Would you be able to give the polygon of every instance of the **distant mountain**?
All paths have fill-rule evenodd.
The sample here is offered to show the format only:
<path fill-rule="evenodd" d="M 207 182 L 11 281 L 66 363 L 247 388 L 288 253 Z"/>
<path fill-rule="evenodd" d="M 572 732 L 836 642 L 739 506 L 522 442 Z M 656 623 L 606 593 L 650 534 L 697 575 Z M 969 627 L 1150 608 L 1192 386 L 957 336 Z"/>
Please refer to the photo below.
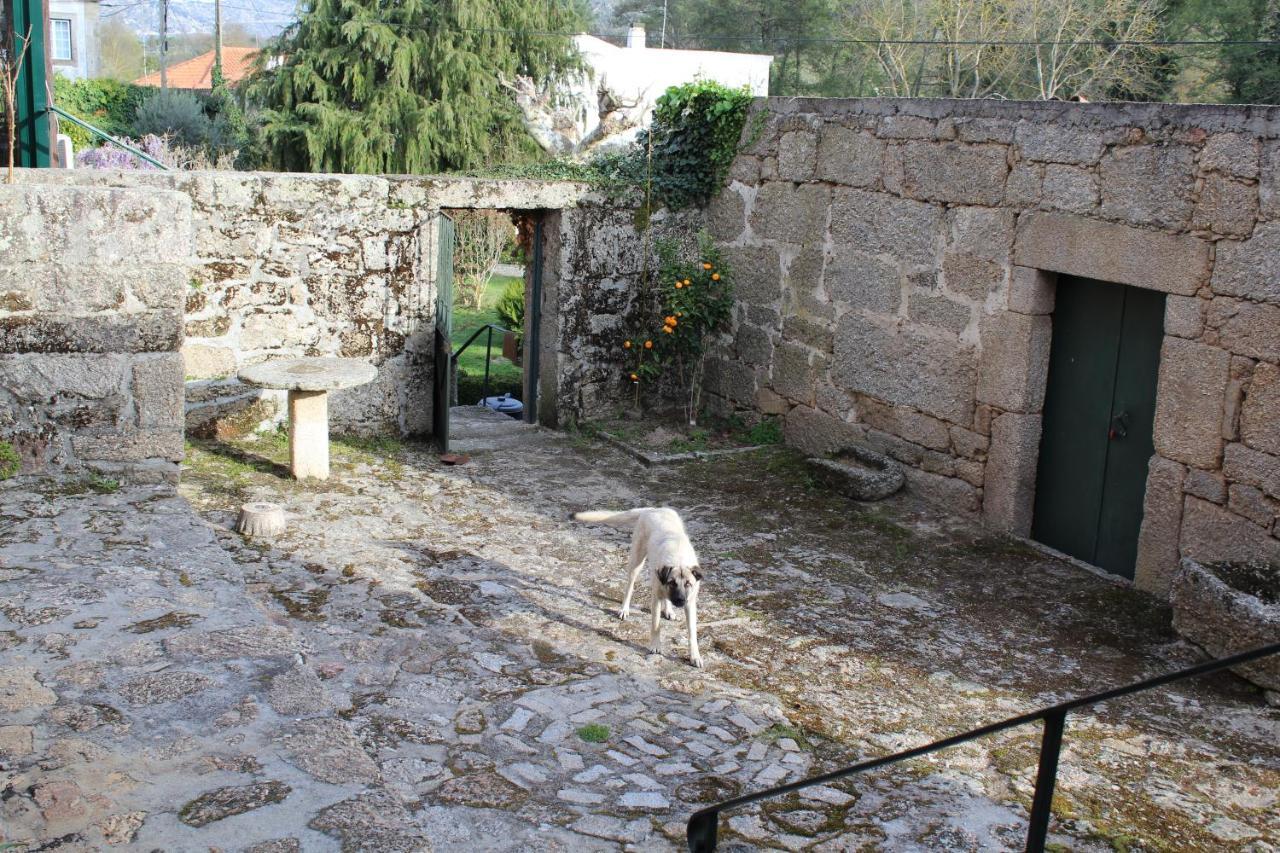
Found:
<path fill-rule="evenodd" d="M 223 24 L 238 24 L 251 33 L 265 38 L 275 35 L 296 18 L 297 0 L 226 0 L 222 5 Z M 117 15 L 134 31 L 142 36 L 154 36 L 158 33 L 159 11 L 159 0 L 102 0 L 101 15 L 104 20 Z M 169 0 L 168 30 L 171 34 L 212 33 L 214 26 L 214 5 L 212 0 Z"/>

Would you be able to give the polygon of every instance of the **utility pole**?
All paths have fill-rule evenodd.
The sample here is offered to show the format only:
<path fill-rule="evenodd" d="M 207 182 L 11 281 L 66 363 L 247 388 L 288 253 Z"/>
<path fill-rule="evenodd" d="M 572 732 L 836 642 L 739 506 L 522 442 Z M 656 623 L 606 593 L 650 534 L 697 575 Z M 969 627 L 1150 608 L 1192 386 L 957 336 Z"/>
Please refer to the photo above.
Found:
<path fill-rule="evenodd" d="M 665 39 L 667 24 L 667 20 L 668 4 L 667 0 L 664 0 L 663 5 L 663 11 L 662 24 L 660 38 L 660 47 L 665 49 Z"/>
<path fill-rule="evenodd" d="M 214 4 L 215 12 L 215 56 L 211 79 L 213 87 L 217 88 L 223 83 L 222 38 L 221 0 L 215 0 Z"/>
<path fill-rule="evenodd" d="M 159 38 L 160 42 L 160 58 L 159 56 L 161 90 L 165 91 L 168 87 L 167 70 L 167 21 L 169 0 L 160 0 Z"/>

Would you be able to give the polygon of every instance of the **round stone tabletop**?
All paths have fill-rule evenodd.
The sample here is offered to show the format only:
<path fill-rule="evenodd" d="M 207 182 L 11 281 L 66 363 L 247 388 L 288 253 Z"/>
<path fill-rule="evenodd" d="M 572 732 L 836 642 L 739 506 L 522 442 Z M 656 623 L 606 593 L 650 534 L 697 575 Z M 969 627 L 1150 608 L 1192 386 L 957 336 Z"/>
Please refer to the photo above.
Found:
<path fill-rule="evenodd" d="M 305 357 L 301 358 L 273 360 L 245 367 L 239 373 L 240 380 L 253 386 L 282 390 L 305 391 L 327 391 L 363 385 L 376 379 L 377 369 L 364 360 L 332 357 Z"/>

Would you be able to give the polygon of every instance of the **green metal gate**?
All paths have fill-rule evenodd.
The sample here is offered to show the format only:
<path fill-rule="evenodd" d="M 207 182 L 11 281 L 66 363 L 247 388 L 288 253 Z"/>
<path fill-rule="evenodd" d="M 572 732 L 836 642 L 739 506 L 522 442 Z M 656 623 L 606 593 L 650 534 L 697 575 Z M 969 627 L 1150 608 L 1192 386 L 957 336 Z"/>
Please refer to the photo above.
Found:
<path fill-rule="evenodd" d="M 1063 275 L 1058 283 L 1032 531 L 1035 539 L 1115 574 L 1133 578 L 1149 461 L 1154 452 L 1153 423 L 1165 301 L 1164 293 Z"/>
<path fill-rule="evenodd" d="M 49 94 L 52 79 L 49 75 L 49 57 L 46 45 L 46 31 L 47 17 L 43 0 L 11 0 L 5 7 L 10 14 L 9 31 L 6 35 L 11 56 L 15 58 L 23 52 L 24 43 L 29 39 L 15 88 L 15 133 L 16 163 L 23 167 L 46 168 L 52 166 L 52 117 L 49 110 Z"/>
<path fill-rule="evenodd" d="M 453 273 L 454 223 L 446 214 L 439 213 L 436 231 L 436 308 L 434 342 L 433 379 L 433 433 L 435 442 L 442 454 L 449 451 L 449 441 L 451 394 L 453 374 L 451 332 L 453 307 Z"/>

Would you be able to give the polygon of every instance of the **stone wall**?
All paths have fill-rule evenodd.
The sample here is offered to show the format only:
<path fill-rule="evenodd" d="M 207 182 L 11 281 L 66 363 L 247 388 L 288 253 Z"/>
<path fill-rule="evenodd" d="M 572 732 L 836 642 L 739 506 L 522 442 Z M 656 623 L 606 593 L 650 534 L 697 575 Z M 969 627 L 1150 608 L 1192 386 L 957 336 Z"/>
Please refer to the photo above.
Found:
<path fill-rule="evenodd" d="M 246 431 L 283 417 L 283 393 L 250 388 L 235 378 L 240 367 L 268 359 L 306 355 L 329 355 L 368 359 L 380 368 L 376 382 L 336 393 L 330 401 L 331 422 L 336 431 L 426 435 L 431 426 L 432 344 L 436 305 L 436 217 L 443 208 L 495 208 L 543 211 L 594 205 L 595 214 L 577 214 L 574 223 L 607 216 L 599 198 L 593 201 L 581 184 L 436 178 L 212 172 L 207 173 L 71 171 L 24 173 L 23 180 L 55 180 L 76 185 L 126 186 L 178 191 L 191 199 L 197 258 L 186 289 L 184 358 L 187 383 L 186 427 L 195 434 Z M 597 277 L 593 269 L 564 269 L 565 279 L 587 287 Z M 606 259 L 595 252 L 581 259 L 587 265 Z M 566 344 L 567 362 L 577 349 Z"/>
<path fill-rule="evenodd" d="M 655 212 L 647 239 L 636 227 L 636 208 L 628 204 L 592 199 L 577 207 L 560 212 L 549 225 L 548 266 L 544 271 L 544 335 L 554 335 L 554 369 L 542 369 L 543 413 L 549 412 L 548 403 L 553 399 L 557 420 L 542 416 L 539 421 L 553 426 L 559 420 L 573 420 L 611 414 L 631 401 L 632 387 L 625 377 L 628 361 L 621 346 L 628 335 L 628 321 L 647 270 L 651 276 L 658 267 L 656 243 L 667 238 L 693 248 L 705 220 L 700 210 Z"/>
<path fill-rule="evenodd" d="M 176 481 L 183 445 L 182 309 L 193 255 L 191 202 L 177 192 L 68 187 L 31 183 L 0 186 L 0 437 L 19 453 L 23 473 L 85 468 L 138 480 Z"/>
<path fill-rule="evenodd" d="M 911 486 L 958 509 L 979 513 L 995 527 L 1025 534 L 1030 526 L 1057 273 L 1072 274 L 1167 292 L 1159 397 L 1137 582 L 1164 594 L 1180 551 L 1203 559 L 1280 553 L 1280 108 L 918 100 L 786 100 L 757 102 L 767 115 L 764 133 L 733 165 L 730 184 L 709 210 L 711 226 L 736 271 L 740 301 L 732 344 L 709 372 L 709 384 L 722 406 L 784 416 L 787 441 L 817 452 L 860 441 L 909 464 Z"/>

